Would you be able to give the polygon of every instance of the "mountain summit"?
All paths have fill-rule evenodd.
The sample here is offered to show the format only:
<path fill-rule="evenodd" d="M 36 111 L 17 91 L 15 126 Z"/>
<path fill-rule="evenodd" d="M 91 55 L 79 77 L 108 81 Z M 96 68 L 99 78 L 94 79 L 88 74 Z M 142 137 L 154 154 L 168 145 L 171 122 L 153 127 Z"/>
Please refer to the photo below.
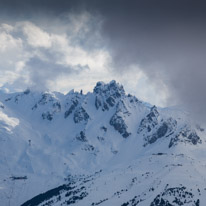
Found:
<path fill-rule="evenodd" d="M 206 136 L 205 129 L 198 125 L 183 111 L 172 108 L 161 108 L 142 102 L 134 96 L 126 93 L 122 85 L 113 80 L 109 83 L 98 82 L 91 93 L 84 94 L 73 90 L 66 95 L 56 92 L 36 92 L 29 90 L 23 92 L 8 94 L 0 92 L 0 160 L 1 164 L 0 171 L 0 194 L 1 204 L 5 206 L 62 206 L 66 205 L 85 206 L 92 206 L 96 205 L 105 206 L 175 206 L 179 205 L 196 206 L 203 205 L 206 200 L 206 180 L 205 176 L 206 166 L 205 156 L 206 146 Z"/>

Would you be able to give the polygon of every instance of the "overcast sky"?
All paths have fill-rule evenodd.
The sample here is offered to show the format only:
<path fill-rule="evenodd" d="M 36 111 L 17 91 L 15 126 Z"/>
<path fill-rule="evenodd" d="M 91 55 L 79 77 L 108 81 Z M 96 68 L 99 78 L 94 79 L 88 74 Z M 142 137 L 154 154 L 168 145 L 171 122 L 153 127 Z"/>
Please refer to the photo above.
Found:
<path fill-rule="evenodd" d="M 206 120 L 206 96 L 205 92 L 206 86 L 206 11 L 206 2 L 195 0 L 100 0 L 72 0 L 18 0 L 0 0 L 0 87 L 11 91 L 24 89 L 28 87 L 40 90 L 48 89 L 67 92 L 71 89 L 90 91 L 97 81 L 108 81 L 115 79 L 124 85 L 126 91 L 134 94 L 141 99 L 162 106 L 168 106 L 176 104 L 183 105 L 199 118 Z"/>

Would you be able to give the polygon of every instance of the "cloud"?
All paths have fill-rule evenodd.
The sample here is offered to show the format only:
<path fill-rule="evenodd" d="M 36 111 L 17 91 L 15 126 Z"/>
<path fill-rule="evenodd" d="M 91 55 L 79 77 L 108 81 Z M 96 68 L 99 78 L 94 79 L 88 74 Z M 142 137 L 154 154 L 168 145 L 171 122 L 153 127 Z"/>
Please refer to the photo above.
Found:
<path fill-rule="evenodd" d="M 128 2 L 121 0 L 117 2 L 114 0 L 109 3 L 104 2 L 93 3 L 89 8 L 97 8 L 104 18 L 103 35 L 109 41 L 110 49 L 112 56 L 114 69 L 123 75 L 127 74 L 131 65 L 137 65 L 136 73 L 140 69 L 148 78 L 148 84 L 155 84 L 157 89 L 156 95 L 163 92 L 166 99 L 166 105 L 181 104 L 194 115 L 193 117 L 206 121 L 206 112 L 205 108 L 206 102 L 206 95 L 204 91 L 206 87 L 206 47 L 205 43 L 206 29 L 205 27 L 206 17 L 205 11 L 206 7 L 206 1 L 179 0 L 169 1 L 165 0 L 149 1 L 132 1 Z"/>
<path fill-rule="evenodd" d="M 5 84 L 11 89 L 21 90 L 31 86 L 34 89 L 49 89 L 69 92 L 68 83 L 73 78 L 79 79 L 78 75 L 82 74 L 87 74 L 95 72 L 100 72 L 105 69 L 105 65 L 109 62 L 109 55 L 104 46 L 100 46 L 102 40 L 98 34 L 99 23 L 97 19 L 94 20 L 92 16 L 86 12 L 84 12 L 78 15 L 73 13 L 64 15 L 59 18 L 55 18 L 52 27 L 50 23 L 49 26 L 40 23 L 37 25 L 30 21 L 23 21 L 13 22 L 13 24 L 2 24 L 0 28 L 1 32 L 0 37 L 1 67 L 0 71 L 2 79 L 0 86 L 5 86 Z M 68 80 L 63 83 L 57 83 L 64 78 Z M 81 80 L 84 84 L 88 84 L 86 78 Z M 96 27 L 94 35 L 90 35 L 94 27 Z"/>
<path fill-rule="evenodd" d="M 11 49 L 14 53 L 14 58 L 10 67 L 8 66 L 12 59 L 12 55 L 4 50 L 3 52 L 5 56 L 4 69 L 0 69 L 2 76 L 2 86 L 12 91 L 25 89 L 27 87 L 37 90 L 43 90 L 47 89 L 60 91 L 66 93 L 71 89 L 81 90 L 82 89 L 86 92 L 91 91 L 95 85 L 97 81 L 103 81 L 108 82 L 114 79 L 125 85 L 126 90 L 131 93 L 135 94 L 145 100 L 154 102 L 162 106 L 163 99 L 158 96 L 154 96 L 154 90 L 153 85 L 147 86 L 148 81 L 147 77 L 139 70 L 135 70 L 136 66 L 132 69 L 128 67 L 129 70 L 126 75 L 112 69 L 111 64 L 111 56 L 107 49 L 106 43 L 100 33 L 102 24 L 102 19 L 98 20 L 86 12 L 78 14 L 65 14 L 62 18 L 58 18 L 53 21 L 53 27 L 39 24 L 37 25 L 32 22 L 24 21 L 16 22 L 12 25 L 1 26 L 8 38 L 12 39 L 11 44 L 3 38 L 4 47 L 10 45 Z M 15 57 L 18 53 L 18 58 Z M 67 25 L 65 22 L 69 22 Z"/>
<path fill-rule="evenodd" d="M 86 66 L 79 65 L 71 66 L 58 64 L 51 61 L 44 61 L 34 57 L 35 58 L 31 58 L 27 63 L 27 64 L 26 68 L 29 74 L 29 78 L 31 82 L 35 83 L 36 84 L 30 86 L 35 86 L 34 90 L 35 89 L 42 90 L 48 89 L 50 86 L 50 82 L 54 82 L 57 81 L 58 77 L 63 76 L 67 74 L 71 74 L 73 73 L 77 74 L 80 73 L 85 70 L 89 69 L 89 68 L 86 64 Z"/>
<path fill-rule="evenodd" d="M 206 96 L 204 90 L 206 88 L 205 71 L 206 60 L 205 56 L 206 52 L 205 40 L 206 32 L 205 26 L 206 18 L 206 2 L 201 0 L 155 0 L 133 0 L 129 1 L 121 0 L 90 1 L 74 0 L 69 1 L 63 0 L 56 1 L 52 0 L 48 3 L 38 0 L 32 1 L 21 0 L 17 2 L 9 0 L 0 2 L 1 19 L 2 25 L 0 31 L 1 37 L 0 46 L 1 52 L 0 72 L 1 83 L 19 81 L 17 88 L 23 81 L 27 85 L 30 78 L 33 85 L 38 83 L 37 79 L 30 76 L 36 68 L 32 64 L 37 65 L 34 61 L 52 68 L 56 78 L 51 77 L 49 68 L 43 69 L 48 76 L 48 81 L 45 81 L 45 87 L 65 91 L 74 87 L 78 88 L 83 87 L 88 91 L 99 80 L 109 81 L 111 79 L 115 79 L 125 84 L 128 89 L 143 97 L 145 100 L 164 105 L 182 104 L 200 119 L 205 119 Z M 89 69 L 78 69 L 77 64 L 84 68 L 88 67 Z M 58 76 L 58 66 L 62 72 Z"/>
<path fill-rule="evenodd" d="M 52 40 L 50 35 L 49 34 L 38 27 L 30 22 L 22 22 L 24 23 L 20 23 L 21 27 L 23 31 L 23 33 L 26 37 L 26 40 L 29 45 L 33 47 L 37 47 L 50 48 L 52 45 Z"/>
<path fill-rule="evenodd" d="M 3 24 L 0 28 L 0 55 L 1 59 L 0 64 L 0 86 L 1 86 L 6 83 L 11 83 L 14 79 L 18 78 L 18 73 L 16 73 L 16 65 L 18 65 L 20 60 L 24 58 L 24 54 L 22 52 L 23 44 L 21 39 L 13 37 L 10 33 L 13 29 L 13 27 L 9 25 L 5 24 Z"/>

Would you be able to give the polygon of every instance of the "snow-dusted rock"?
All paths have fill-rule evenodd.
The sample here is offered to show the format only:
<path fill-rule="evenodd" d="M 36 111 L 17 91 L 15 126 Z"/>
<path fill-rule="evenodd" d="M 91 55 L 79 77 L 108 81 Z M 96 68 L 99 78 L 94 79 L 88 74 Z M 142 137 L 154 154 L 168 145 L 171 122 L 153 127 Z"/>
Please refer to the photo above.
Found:
<path fill-rule="evenodd" d="M 58 206 L 62 205 L 89 206 L 97 205 L 102 206 L 137 206 L 180 205 L 197 206 L 206 204 L 206 133 L 204 127 L 191 120 L 189 115 L 180 109 L 170 108 L 160 108 L 141 101 L 134 96 L 125 93 L 123 86 L 114 81 L 107 84 L 102 82 L 97 83 L 92 93 L 85 94 L 72 91 L 65 95 L 57 92 L 40 92 L 29 90 L 11 94 L 1 92 L 0 99 L 0 194 L 1 204 L 5 206 L 35 206 Z"/>

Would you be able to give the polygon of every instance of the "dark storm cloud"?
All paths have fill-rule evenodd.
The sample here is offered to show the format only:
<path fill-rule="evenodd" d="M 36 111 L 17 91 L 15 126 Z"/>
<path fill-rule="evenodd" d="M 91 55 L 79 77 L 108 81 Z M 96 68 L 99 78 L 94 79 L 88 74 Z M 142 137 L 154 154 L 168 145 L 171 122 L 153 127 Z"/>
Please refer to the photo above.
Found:
<path fill-rule="evenodd" d="M 150 78 L 152 82 L 158 83 L 161 78 L 169 89 L 170 97 L 167 104 L 176 103 L 182 103 L 198 117 L 206 120 L 206 96 L 205 92 L 206 84 L 206 46 L 205 42 L 206 30 L 206 3 L 202 1 L 181 1 L 134 1 L 127 4 L 117 5 L 114 9 L 114 13 L 109 7 L 105 10 L 107 14 L 104 30 L 105 34 L 109 39 L 112 46 L 113 55 L 115 67 L 122 72 L 126 72 L 129 64 L 138 64 Z"/>
<path fill-rule="evenodd" d="M 138 64 L 151 80 L 151 82 L 158 84 L 160 79 L 164 81 L 168 88 L 170 93 L 170 97 L 167 104 L 175 102 L 182 103 L 200 117 L 206 116 L 206 96 L 205 92 L 206 84 L 206 46 L 205 42 L 206 32 L 206 5 L 205 1 L 193 0 L 135 0 L 104 0 L 100 1 L 94 0 L 88 1 L 72 0 L 45 1 L 35 0 L 14 1 L 8 0 L 6 1 L 0 1 L 0 10 L 3 17 L 11 20 L 13 15 L 19 18 L 40 19 L 46 17 L 51 19 L 61 15 L 67 12 L 73 12 L 80 13 L 86 10 L 94 15 L 101 16 L 104 21 L 102 29 L 102 35 L 107 41 L 107 45 L 113 57 L 113 65 L 117 72 L 127 72 L 129 65 Z"/>
<path fill-rule="evenodd" d="M 201 118 L 205 118 L 206 112 L 206 96 L 205 92 L 206 84 L 206 46 L 205 42 L 206 30 L 206 3 L 203 1 L 186 1 L 182 0 L 174 1 L 149 1 L 127 1 L 128 3 L 122 1 L 110 7 L 110 4 L 102 5 L 102 11 L 105 15 L 106 19 L 104 26 L 104 33 L 109 39 L 113 55 L 114 64 L 118 71 L 122 72 L 126 72 L 130 64 L 138 64 L 150 78 L 152 82 L 158 83 L 161 78 L 169 89 L 170 97 L 167 104 L 176 103 L 182 103 L 197 116 Z"/>
<path fill-rule="evenodd" d="M 116 1 L 112 4 L 103 2 L 100 7 L 102 13 L 105 17 L 105 22 L 103 31 L 109 42 L 113 56 L 114 65 L 118 72 L 127 72 L 129 64 L 138 64 L 147 75 L 153 83 L 159 84 L 160 80 L 164 82 L 168 88 L 171 96 L 168 100 L 168 104 L 178 103 L 183 104 L 197 117 L 206 120 L 206 95 L 205 91 L 206 87 L 206 43 L 205 39 L 206 35 L 206 3 L 202 1 L 180 0 L 176 1 L 159 0 L 153 1 L 143 0 L 145 1 Z"/>

